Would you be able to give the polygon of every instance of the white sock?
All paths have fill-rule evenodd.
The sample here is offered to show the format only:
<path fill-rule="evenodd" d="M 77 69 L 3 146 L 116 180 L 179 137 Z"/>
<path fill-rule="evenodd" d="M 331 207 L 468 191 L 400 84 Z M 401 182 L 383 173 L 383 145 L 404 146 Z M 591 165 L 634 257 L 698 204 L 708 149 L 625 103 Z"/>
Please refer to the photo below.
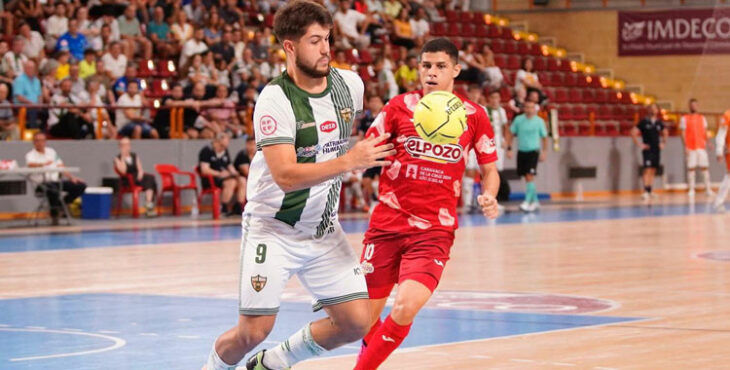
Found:
<path fill-rule="evenodd" d="M 711 187 L 710 174 L 709 170 L 703 170 L 702 172 L 705 185 L 706 189 L 706 193 L 710 193 L 712 191 Z"/>
<path fill-rule="evenodd" d="M 288 368 L 301 361 L 318 356 L 326 350 L 316 343 L 313 338 L 311 333 L 310 324 L 301 329 L 284 342 L 271 349 L 266 351 L 263 362 L 265 366 L 273 370 L 278 370 Z"/>
<path fill-rule="evenodd" d="M 695 190 L 695 180 L 696 182 L 695 175 L 695 171 L 688 171 L 688 182 L 690 192 Z"/>
<path fill-rule="evenodd" d="M 222 361 L 218 355 L 215 348 L 215 344 L 214 344 L 208 359 L 206 366 L 206 370 L 235 370 L 236 365 L 229 365 Z"/>
<path fill-rule="evenodd" d="M 730 190 L 730 174 L 726 174 L 724 177 L 717 194 L 717 196 L 715 200 L 715 206 L 718 206 L 722 204 L 725 200 Z"/>
<path fill-rule="evenodd" d="M 464 207 L 471 207 L 473 199 L 474 179 L 468 176 L 465 176 L 462 181 L 462 199 Z"/>

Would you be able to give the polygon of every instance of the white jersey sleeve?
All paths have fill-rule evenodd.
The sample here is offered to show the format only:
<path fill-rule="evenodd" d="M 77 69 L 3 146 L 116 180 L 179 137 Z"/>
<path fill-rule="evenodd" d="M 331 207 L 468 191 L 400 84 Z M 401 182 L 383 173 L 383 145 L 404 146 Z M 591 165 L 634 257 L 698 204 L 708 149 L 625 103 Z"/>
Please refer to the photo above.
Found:
<path fill-rule="evenodd" d="M 353 105 L 356 115 L 363 111 L 364 93 L 364 84 L 362 80 L 358 74 L 350 70 L 338 69 L 338 71 L 343 78 L 347 84 L 351 91 L 353 101 Z"/>
<path fill-rule="evenodd" d="M 281 144 L 295 144 L 296 124 L 291 106 L 289 100 L 278 86 L 274 85 L 269 85 L 262 91 L 254 109 L 253 123 L 257 145 L 259 148 L 270 145 Z"/>

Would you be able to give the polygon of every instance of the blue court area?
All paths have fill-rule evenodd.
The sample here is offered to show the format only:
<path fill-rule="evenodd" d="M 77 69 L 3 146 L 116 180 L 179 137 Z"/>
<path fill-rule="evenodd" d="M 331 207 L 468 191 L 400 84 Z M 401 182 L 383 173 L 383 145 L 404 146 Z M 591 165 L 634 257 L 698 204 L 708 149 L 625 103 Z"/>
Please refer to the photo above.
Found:
<path fill-rule="evenodd" d="M 143 228 L 132 230 L 100 230 L 64 233 L 11 235 L 0 237 L 0 253 L 83 248 L 113 247 L 135 245 L 150 245 L 166 243 L 209 242 L 240 239 L 241 228 L 238 224 L 219 226 L 178 227 L 172 228 Z M 661 205 L 650 207 L 644 206 L 559 209 L 545 209 L 533 214 L 526 214 L 519 212 L 506 213 L 496 220 L 496 225 L 505 224 L 584 221 L 685 215 L 711 212 L 708 203 L 695 205 Z M 369 223 L 366 219 L 347 219 L 340 222 L 347 233 L 365 232 Z M 481 215 L 463 215 L 459 217 L 460 226 L 466 227 L 486 225 L 490 222 Z"/>
<path fill-rule="evenodd" d="M 222 299 L 143 295 L 101 294 L 76 295 L 0 300 L 0 368 L 8 370 L 19 369 L 120 369 L 197 369 L 201 367 L 216 337 L 235 323 L 237 312 L 237 301 L 229 299 Z M 561 315 L 463 310 L 425 309 L 420 313 L 411 333 L 403 344 L 402 348 L 577 328 L 637 320 L 636 318 L 580 315 Z M 317 317 L 322 317 L 323 313 L 313 313 L 307 303 L 283 303 L 275 328 L 262 347 L 269 347 L 285 339 L 293 332 Z M 328 353 L 328 356 L 358 353 L 359 345 L 355 343 Z M 484 354 L 489 354 L 489 344 L 484 347 Z"/>

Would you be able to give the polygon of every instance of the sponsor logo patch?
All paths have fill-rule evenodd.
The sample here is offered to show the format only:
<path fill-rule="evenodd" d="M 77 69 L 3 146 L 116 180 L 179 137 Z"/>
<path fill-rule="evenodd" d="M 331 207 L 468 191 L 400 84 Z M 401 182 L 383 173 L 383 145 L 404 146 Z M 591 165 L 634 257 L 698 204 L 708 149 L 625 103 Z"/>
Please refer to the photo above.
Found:
<path fill-rule="evenodd" d="M 406 140 L 405 147 L 406 151 L 413 157 L 431 161 L 438 163 L 456 163 L 462 159 L 463 153 L 463 149 L 460 145 L 450 144 L 445 144 L 443 145 L 430 143 L 418 137 L 410 137 Z"/>
<path fill-rule="evenodd" d="M 329 133 L 333 131 L 337 128 L 337 123 L 333 121 L 327 121 L 320 124 L 320 131 L 327 133 Z"/>

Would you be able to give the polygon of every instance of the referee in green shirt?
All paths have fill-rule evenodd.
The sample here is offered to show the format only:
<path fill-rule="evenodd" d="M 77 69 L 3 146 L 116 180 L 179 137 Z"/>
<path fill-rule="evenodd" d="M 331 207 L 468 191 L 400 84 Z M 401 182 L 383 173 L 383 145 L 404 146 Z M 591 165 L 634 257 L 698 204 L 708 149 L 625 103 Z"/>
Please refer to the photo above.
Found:
<path fill-rule="evenodd" d="M 539 204 L 536 187 L 534 183 L 534 179 L 537 174 L 537 169 L 538 161 L 545 161 L 548 146 L 546 125 L 543 119 L 537 116 L 537 106 L 535 102 L 531 101 L 525 101 L 524 106 L 524 113 L 516 117 L 511 124 L 510 130 L 518 139 L 517 170 L 518 175 L 524 177 L 526 184 L 525 201 L 520 205 L 520 209 L 525 212 L 532 212 L 539 208 Z M 512 155 L 511 151 L 507 155 L 510 159 Z M 508 148 L 511 148 L 511 143 L 508 143 Z"/>

